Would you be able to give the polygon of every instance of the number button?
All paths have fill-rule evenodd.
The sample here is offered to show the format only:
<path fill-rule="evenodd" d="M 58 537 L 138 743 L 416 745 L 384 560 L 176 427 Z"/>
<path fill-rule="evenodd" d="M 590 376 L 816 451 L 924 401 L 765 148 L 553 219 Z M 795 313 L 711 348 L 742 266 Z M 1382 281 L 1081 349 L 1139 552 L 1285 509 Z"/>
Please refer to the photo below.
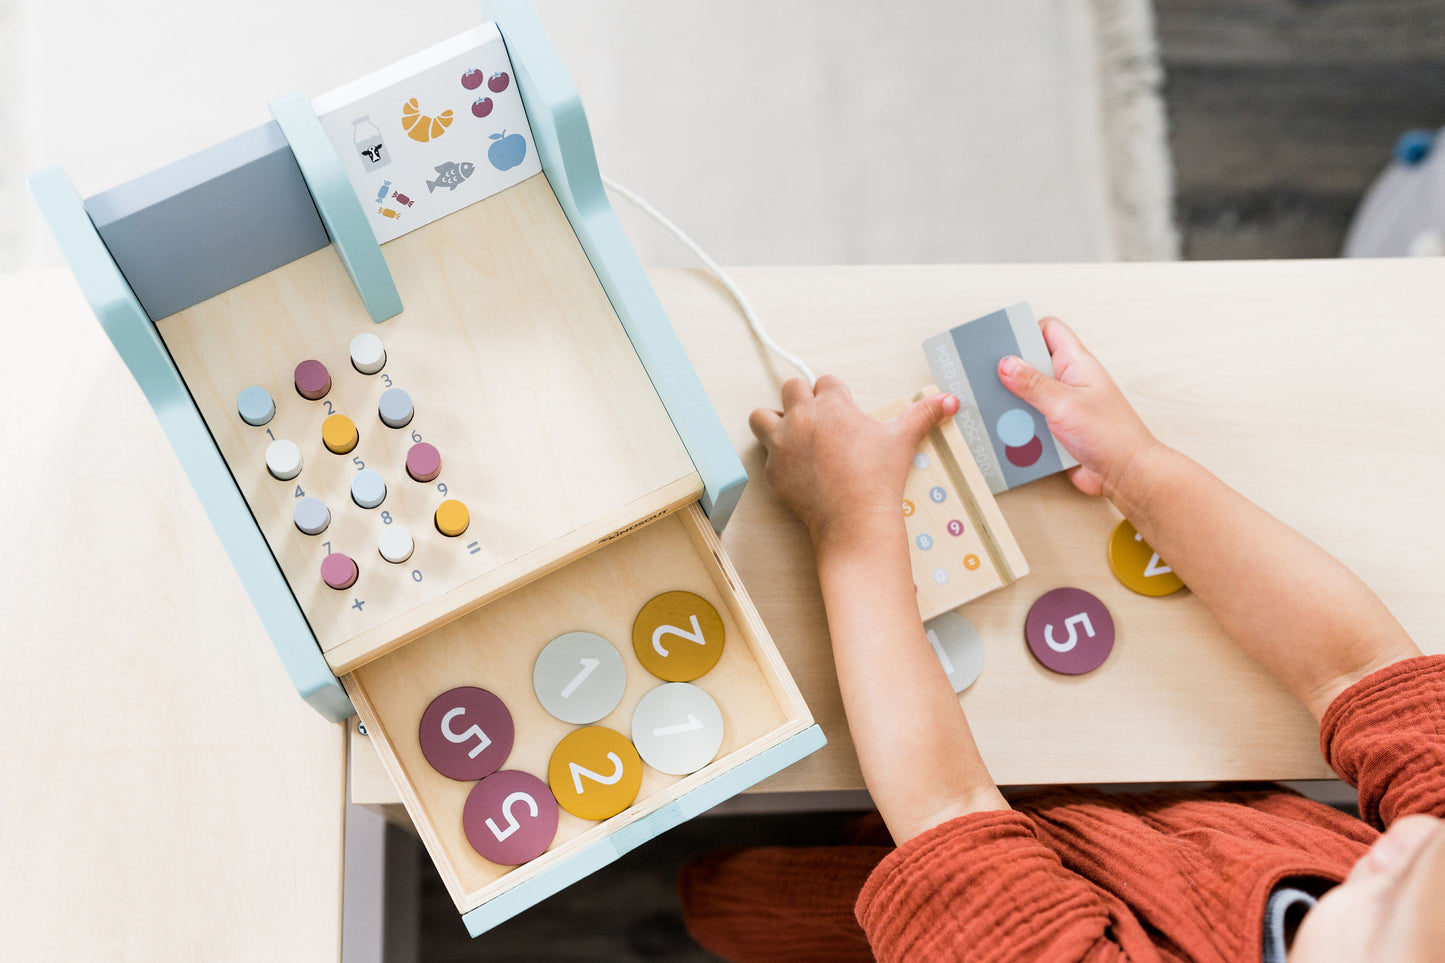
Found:
<path fill-rule="evenodd" d="M 634 711 L 631 728 L 633 742 L 642 758 L 652 768 L 671 775 L 688 775 L 704 767 L 714 759 L 721 746 L 724 734 L 722 715 L 715 701 L 702 688 L 686 683 L 670 683 L 657 687 L 642 697 Z"/>
<path fill-rule="evenodd" d="M 359 437 L 355 424 L 347 416 L 340 414 L 332 414 L 323 421 L 322 428 L 323 442 L 328 450 L 336 454 L 345 454 L 350 452 L 356 447 Z"/>
<path fill-rule="evenodd" d="M 673 591 L 656 596 L 644 605 L 634 622 L 632 638 L 635 653 L 644 667 L 655 676 L 670 682 L 689 682 L 710 671 L 722 655 L 725 641 L 724 624 L 716 609 L 705 599 L 691 592 Z"/>
<path fill-rule="evenodd" d="M 1053 590 L 1040 597 L 1031 608 L 1026 619 L 1025 632 L 1030 651 L 1046 668 L 1062 674 L 1080 675 L 1099 668 L 1111 653 L 1115 638 L 1115 629 L 1111 614 L 1097 597 L 1081 589 L 1065 587 Z"/>
<path fill-rule="evenodd" d="M 320 535 L 329 525 L 331 516 L 328 508 L 321 499 L 314 497 L 304 497 L 294 503 L 293 514 L 293 521 L 300 531 L 308 535 Z"/>
<path fill-rule="evenodd" d="M 389 387 L 381 395 L 378 405 L 378 414 L 381 421 L 390 428 L 397 429 L 402 428 L 411 422 L 414 416 L 414 406 L 409 394 L 403 389 L 396 387 Z"/>
<path fill-rule="evenodd" d="M 294 373 L 294 382 L 297 392 L 304 398 L 311 400 L 320 400 L 329 392 L 332 382 L 327 368 L 319 360 L 305 360 L 296 366 Z"/>
<path fill-rule="evenodd" d="M 237 403 L 238 414 L 246 424 L 259 427 L 265 425 L 271 421 L 275 413 L 275 403 L 268 391 L 258 386 L 246 387 L 238 396 Z"/>
<path fill-rule="evenodd" d="M 930 489 L 929 494 L 930 500 L 935 503 L 943 503 L 947 497 L 945 489 L 940 486 L 935 486 Z"/>
<path fill-rule="evenodd" d="M 441 469 L 441 458 L 438 450 L 430 443 L 418 442 L 409 449 L 406 458 L 406 469 L 410 477 L 419 482 L 430 482 L 437 477 Z"/>
<path fill-rule="evenodd" d="M 981 565 L 981 560 L 976 554 L 970 553 L 964 556 L 962 561 L 966 570 L 971 571 L 975 571 L 979 569 Z"/>
<path fill-rule="evenodd" d="M 548 779 L 552 792 L 560 806 L 575 815 L 585 819 L 602 820 L 622 812 L 636 799 L 642 780 L 642 760 L 630 741 L 616 730 L 600 726 L 589 726 L 571 732 L 559 742 L 551 757 L 548 768 Z"/>
<path fill-rule="evenodd" d="M 965 527 L 961 520 L 954 519 L 947 522 L 947 530 L 949 534 L 956 537 L 961 535 L 965 532 Z"/>
<path fill-rule="evenodd" d="M 902 512 L 905 517 L 910 517 L 914 514 L 916 509 L 914 504 L 912 501 L 905 499 L 902 503 Z"/>
<path fill-rule="evenodd" d="M 949 574 L 946 568 L 938 567 L 933 570 L 931 574 L 932 579 L 936 584 L 941 585 L 946 584 L 949 578 Z"/>
<path fill-rule="evenodd" d="M 500 865 L 517 866 L 532 860 L 546 852 L 555 837 L 559 819 L 558 806 L 546 784 L 535 776 L 519 770 L 504 770 L 486 776 L 473 787 L 464 803 L 462 817 L 463 829 L 469 843 L 482 857 Z"/>
<path fill-rule="evenodd" d="M 536 695 L 545 710 L 563 722 L 583 725 L 597 722 L 615 709 L 623 696 L 626 684 L 626 669 L 621 654 L 605 639 L 593 633 L 579 631 L 566 633 L 552 640 L 540 653 L 534 666 L 533 682 Z"/>
<path fill-rule="evenodd" d="M 419 728 L 419 742 L 424 755 L 433 768 L 449 778 L 460 781 L 480 779 L 497 771 L 511 753 L 515 732 L 512 717 L 502 700 L 487 690 L 475 687 L 457 687 L 443 693 L 433 700 L 423 714 Z"/>
<path fill-rule="evenodd" d="M 932 548 L 934 541 L 930 535 L 926 533 L 920 533 L 917 537 L 915 541 L 918 548 L 925 551 Z"/>
<path fill-rule="evenodd" d="M 931 463 L 929 456 L 924 452 L 917 452 L 913 459 L 913 466 L 920 471 L 928 469 Z"/>

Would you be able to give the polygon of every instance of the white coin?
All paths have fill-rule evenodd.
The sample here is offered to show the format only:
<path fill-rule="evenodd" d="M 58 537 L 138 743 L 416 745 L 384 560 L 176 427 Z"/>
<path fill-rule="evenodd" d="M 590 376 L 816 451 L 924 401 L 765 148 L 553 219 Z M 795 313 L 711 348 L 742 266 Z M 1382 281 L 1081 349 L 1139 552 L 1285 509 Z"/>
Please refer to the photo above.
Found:
<path fill-rule="evenodd" d="M 632 740 L 644 762 L 660 772 L 675 775 L 689 775 L 711 762 L 721 748 L 724 732 L 722 716 L 717 704 L 707 692 L 689 683 L 667 683 L 652 690 L 642 697 L 634 711 L 631 728 Z"/>
<path fill-rule="evenodd" d="M 984 647 L 982 638 L 976 628 L 964 616 L 950 610 L 924 623 L 929 642 L 945 671 L 956 693 L 964 691 L 979 677 L 984 660 Z"/>

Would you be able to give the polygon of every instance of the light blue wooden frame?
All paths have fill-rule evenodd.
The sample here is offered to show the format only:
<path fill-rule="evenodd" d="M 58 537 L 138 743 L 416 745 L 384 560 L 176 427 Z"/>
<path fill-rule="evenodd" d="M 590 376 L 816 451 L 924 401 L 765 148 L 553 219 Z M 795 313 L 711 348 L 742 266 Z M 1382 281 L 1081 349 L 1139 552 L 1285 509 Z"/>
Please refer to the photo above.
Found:
<path fill-rule="evenodd" d="M 80 197 L 59 167 L 51 167 L 28 177 L 28 185 L 98 320 L 149 401 L 221 540 L 297 690 L 308 703 L 329 720 L 340 722 L 355 713 L 351 702 L 325 660 L 311 630 L 234 479 L 162 341 L 96 231 Z"/>
<path fill-rule="evenodd" d="M 543 170 L 703 481 L 705 490 L 701 503 L 715 530 L 721 533 L 736 506 L 747 480 L 746 472 L 658 300 L 604 193 L 587 122 L 577 90 L 527 0 L 494 0 L 493 11 L 511 61 Z"/>

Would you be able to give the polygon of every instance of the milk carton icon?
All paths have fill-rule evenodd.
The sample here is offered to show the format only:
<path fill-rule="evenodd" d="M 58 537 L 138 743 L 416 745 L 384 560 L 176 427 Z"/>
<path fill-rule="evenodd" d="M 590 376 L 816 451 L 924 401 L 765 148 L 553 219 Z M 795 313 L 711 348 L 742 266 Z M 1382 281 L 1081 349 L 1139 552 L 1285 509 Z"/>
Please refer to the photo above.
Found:
<path fill-rule="evenodd" d="M 391 159 L 380 131 L 375 124 L 370 121 L 369 116 L 364 116 L 353 122 L 353 139 L 363 164 L 364 170 L 368 172 L 374 171 L 389 164 Z"/>

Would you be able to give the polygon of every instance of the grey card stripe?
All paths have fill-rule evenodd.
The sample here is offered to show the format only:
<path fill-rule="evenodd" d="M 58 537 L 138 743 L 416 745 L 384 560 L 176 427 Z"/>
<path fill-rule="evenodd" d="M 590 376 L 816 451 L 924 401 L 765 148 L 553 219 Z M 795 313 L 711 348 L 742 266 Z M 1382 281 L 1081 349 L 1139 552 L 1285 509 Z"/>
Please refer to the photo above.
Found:
<path fill-rule="evenodd" d="M 1054 445 L 1044 445 L 1039 461 L 1025 469 L 1018 468 L 1007 460 L 1002 443 L 997 439 L 994 428 L 999 418 L 1010 409 L 1023 409 L 1033 420 L 1035 435 L 1042 439 L 1049 438 L 1046 422 L 1042 415 L 1005 388 L 997 376 L 997 361 L 1005 355 L 1021 353 L 1007 310 L 1000 310 L 951 331 L 966 376 L 971 385 L 980 415 L 992 444 L 1008 489 L 1059 470 L 1063 467 Z M 969 349 L 963 345 L 965 327 Z"/>
<path fill-rule="evenodd" d="M 992 493 L 997 494 L 1008 489 L 988 431 L 980 419 L 977 403 L 961 362 L 957 348 L 950 334 L 945 333 L 926 339 L 924 348 L 935 384 L 940 390 L 954 394 L 959 399 L 960 407 L 954 419 Z"/>

